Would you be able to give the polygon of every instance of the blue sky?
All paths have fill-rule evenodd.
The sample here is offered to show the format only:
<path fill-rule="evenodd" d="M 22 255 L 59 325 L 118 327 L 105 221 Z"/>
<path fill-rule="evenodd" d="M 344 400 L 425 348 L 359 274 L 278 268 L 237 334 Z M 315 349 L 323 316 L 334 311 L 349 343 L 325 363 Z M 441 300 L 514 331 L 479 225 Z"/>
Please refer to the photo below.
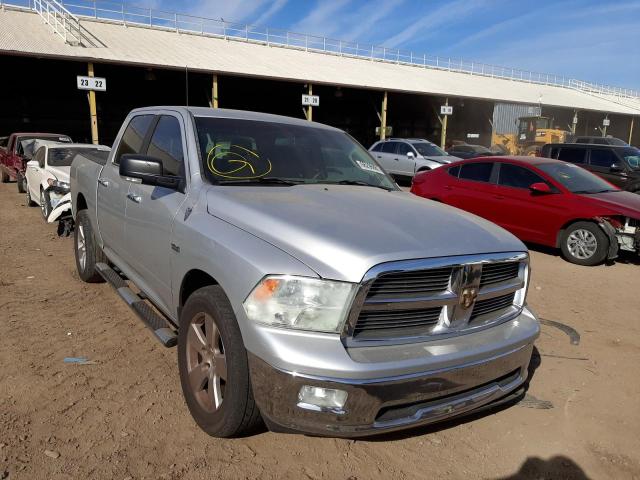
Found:
<path fill-rule="evenodd" d="M 416 52 L 475 61 L 548 73 L 554 73 L 589 81 L 640 89 L 640 0 L 605 1 L 585 0 L 552 1 L 464 0 L 443 1 L 421 0 L 193 0 L 188 2 L 173 0 L 150 0 L 153 7 L 227 20 L 265 25 L 348 40 L 367 42 Z M 137 4 L 150 5 L 143 0 Z"/>

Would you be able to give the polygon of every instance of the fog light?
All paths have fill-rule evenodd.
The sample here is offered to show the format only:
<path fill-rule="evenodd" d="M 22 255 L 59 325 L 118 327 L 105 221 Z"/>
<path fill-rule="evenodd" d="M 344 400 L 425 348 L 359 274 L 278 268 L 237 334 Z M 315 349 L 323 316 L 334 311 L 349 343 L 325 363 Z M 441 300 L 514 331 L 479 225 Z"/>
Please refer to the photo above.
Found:
<path fill-rule="evenodd" d="M 305 385 L 306 386 L 302 386 L 298 394 L 298 407 L 316 411 L 327 411 L 335 413 L 344 413 L 343 409 L 348 395 L 345 391 Z"/>

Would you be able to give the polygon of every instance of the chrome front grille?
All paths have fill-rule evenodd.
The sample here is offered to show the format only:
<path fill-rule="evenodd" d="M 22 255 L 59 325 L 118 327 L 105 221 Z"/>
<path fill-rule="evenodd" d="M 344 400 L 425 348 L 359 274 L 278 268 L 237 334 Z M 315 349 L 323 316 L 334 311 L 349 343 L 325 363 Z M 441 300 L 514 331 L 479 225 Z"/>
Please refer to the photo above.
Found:
<path fill-rule="evenodd" d="M 506 262 L 502 263 L 496 263 L 483 265 L 480 284 L 480 288 L 490 284 L 500 283 L 517 277 L 520 266 L 520 262 Z"/>
<path fill-rule="evenodd" d="M 452 272 L 453 267 L 446 267 L 444 268 L 410 272 L 388 273 L 382 274 L 375 279 L 369 290 L 368 298 L 395 298 L 398 296 L 420 296 L 445 291 L 448 287 Z"/>
<path fill-rule="evenodd" d="M 437 335 L 455 334 L 507 320 L 518 314 L 524 304 L 528 271 L 528 255 L 524 253 L 506 253 L 395 262 L 378 265 L 367 273 L 357 294 L 342 336 L 348 344 L 361 345 L 367 342 L 381 342 L 400 343 Z"/>
<path fill-rule="evenodd" d="M 405 335 L 422 335 L 427 334 L 438 322 L 443 307 L 434 307 L 423 309 L 395 310 L 366 310 L 361 312 L 354 330 L 353 336 L 362 339 L 373 339 L 384 338 L 398 334 Z"/>

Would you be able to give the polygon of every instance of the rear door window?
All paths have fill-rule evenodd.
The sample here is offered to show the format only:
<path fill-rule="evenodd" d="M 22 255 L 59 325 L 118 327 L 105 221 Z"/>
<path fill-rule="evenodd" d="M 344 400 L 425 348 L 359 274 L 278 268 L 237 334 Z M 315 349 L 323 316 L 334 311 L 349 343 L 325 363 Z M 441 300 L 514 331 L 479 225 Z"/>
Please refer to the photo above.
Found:
<path fill-rule="evenodd" d="M 371 151 L 381 151 L 382 149 L 382 144 L 380 143 L 376 143 L 371 149 Z"/>
<path fill-rule="evenodd" d="M 389 153 L 391 154 L 396 153 L 396 149 L 398 144 L 398 142 L 386 142 L 382 144 L 382 150 L 380 150 L 384 153 Z"/>
<path fill-rule="evenodd" d="M 162 161 L 164 175 L 183 176 L 184 154 L 180 124 L 177 118 L 169 115 L 162 115 L 159 119 L 149 143 L 147 154 Z"/>
<path fill-rule="evenodd" d="M 533 183 L 545 183 L 541 177 L 529 169 L 527 168 L 511 164 L 503 163 L 500 166 L 498 184 L 502 186 L 515 188 L 528 189 Z"/>
<path fill-rule="evenodd" d="M 139 154 L 141 153 L 145 138 L 151 124 L 154 119 L 154 115 L 140 115 L 132 118 L 132 119 L 126 128 L 114 157 L 114 163 L 119 164 L 120 156 L 127 154 Z"/>
<path fill-rule="evenodd" d="M 587 149 L 581 148 L 561 147 L 557 159 L 576 164 L 583 164 L 587 162 L 585 160 Z"/>
<path fill-rule="evenodd" d="M 491 176 L 493 167 L 493 163 L 468 163 L 461 166 L 459 174 L 459 178 L 462 179 L 475 181 L 482 182 L 488 182 L 491 180 Z"/>
<path fill-rule="evenodd" d="M 590 164 L 595 167 L 609 168 L 618 161 L 616 156 L 611 150 L 605 149 L 593 149 L 590 153 Z"/>

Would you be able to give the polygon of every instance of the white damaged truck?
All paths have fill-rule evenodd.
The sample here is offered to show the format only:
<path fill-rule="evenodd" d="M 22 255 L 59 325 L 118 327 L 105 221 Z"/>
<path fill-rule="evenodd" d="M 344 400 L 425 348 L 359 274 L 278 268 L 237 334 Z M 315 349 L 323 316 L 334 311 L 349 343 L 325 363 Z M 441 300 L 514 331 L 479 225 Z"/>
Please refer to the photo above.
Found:
<path fill-rule="evenodd" d="M 522 395 L 534 342 L 539 334 L 539 323 L 526 305 L 529 263 L 527 248 L 515 237 L 491 223 L 461 211 L 402 192 L 362 146 L 341 130 L 307 121 L 259 113 L 189 107 L 151 107 L 131 111 L 120 130 L 106 164 L 78 155 L 71 166 L 71 191 L 75 224 L 75 251 L 78 273 L 85 282 L 108 281 L 164 346 L 178 346 L 178 369 L 186 403 L 197 424 L 210 435 L 228 437 L 246 434 L 262 421 L 272 430 L 350 437 L 374 434 L 426 424 L 504 404 Z"/>

